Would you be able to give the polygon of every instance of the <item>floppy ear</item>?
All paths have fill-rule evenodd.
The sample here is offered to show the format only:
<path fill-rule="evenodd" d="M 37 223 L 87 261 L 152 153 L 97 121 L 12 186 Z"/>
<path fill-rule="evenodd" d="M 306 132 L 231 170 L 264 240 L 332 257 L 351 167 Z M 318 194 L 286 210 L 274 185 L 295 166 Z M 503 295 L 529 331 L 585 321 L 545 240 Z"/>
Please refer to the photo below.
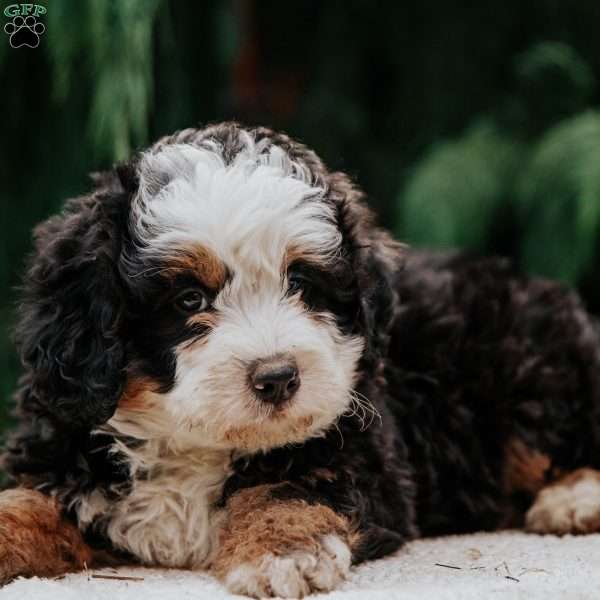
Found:
<path fill-rule="evenodd" d="M 94 427 L 108 420 L 114 412 L 124 381 L 124 349 L 119 332 L 123 311 L 123 294 L 119 284 L 118 261 L 126 219 L 126 210 L 130 196 L 115 172 L 95 176 L 97 190 L 88 196 L 68 201 L 62 214 L 46 221 L 35 229 L 35 249 L 23 282 L 23 296 L 19 311 L 16 339 L 25 369 L 20 397 L 21 410 L 28 414 L 47 416 L 64 426 L 77 429 Z"/>
<path fill-rule="evenodd" d="M 363 193 L 352 184 L 346 175 L 339 173 L 333 173 L 330 179 L 330 189 L 339 206 L 339 219 L 347 254 L 351 257 L 358 288 L 360 307 L 360 322 L 367 345 L 366 351 L 374 360 L 388 352 L 389 333 L 398 304 L 397 275 L 403 266 L 403 245 L 393 239 L 387 231 L 376 226 L 373 212 L 365 205 Z"/>

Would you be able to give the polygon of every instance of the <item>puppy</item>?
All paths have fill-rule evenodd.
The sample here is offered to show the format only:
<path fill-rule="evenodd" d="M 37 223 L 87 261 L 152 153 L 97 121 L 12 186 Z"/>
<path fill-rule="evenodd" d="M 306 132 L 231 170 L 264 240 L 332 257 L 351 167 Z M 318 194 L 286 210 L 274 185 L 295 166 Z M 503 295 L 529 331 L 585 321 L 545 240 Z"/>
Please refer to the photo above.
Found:
<path fill-rule="evenodd" d="M 35 229 L 36 248 L 24 278 L 16 337 L 25 370 L 16 397 L 19 426 L 6 444 L 3 461 L 14 486 L 0 495 L 0 578 L 4 583 L 19 575 L 53 575 L 111 561 L 210 570 L 233 592 L 255 596 L 297 597 L 334 588 L 348 575 L 351 565 L 387 555 L 415 537 L 522 525 L 541 533 L 582 533 L 600 530 L 600 364 L 600 331 L 574 294 L 551 282 L 520 279 L 504 261 L 409 252 L 376 226 L 360 192 L 343 173 L 330 172 L 313 152 L 283 134 L 226 123 L 169 136 L 114 170 L 96 176 L 93 193 L 67 202 L 63 212 Z"/>

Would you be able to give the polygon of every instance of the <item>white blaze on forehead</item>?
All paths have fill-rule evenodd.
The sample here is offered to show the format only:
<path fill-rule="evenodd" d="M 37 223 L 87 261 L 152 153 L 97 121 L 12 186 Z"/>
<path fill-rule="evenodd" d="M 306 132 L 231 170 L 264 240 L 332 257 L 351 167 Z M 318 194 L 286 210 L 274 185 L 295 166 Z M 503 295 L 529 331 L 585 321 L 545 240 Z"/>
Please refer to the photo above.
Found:
<path fill-rule="evenodd" d="M 134 205 L 133 217 L 136 231 L 148 252 L 168 255 L 170 249 L 199 242 L 212 250 L 228 265 L 243 266 L 244 270 L 279 271 L 287 249 L 293 248 L 325 258 L 335 256 L 341 241 L 332 206 L 322 201 L 324 190 L 314 185 L 307 169 L 291 160 L 281 148 L 275 146 L 265 149 L 264 143 L 255 143 L 249 133 L 241 132 L 242 149 L 228 165 L 223 158 L 221 148 L 215 143 L 203 147 L 188 145 L 168 145 L 155 152 L 150 151 L 143 156 L 140 165 L 140 189 Z"/>

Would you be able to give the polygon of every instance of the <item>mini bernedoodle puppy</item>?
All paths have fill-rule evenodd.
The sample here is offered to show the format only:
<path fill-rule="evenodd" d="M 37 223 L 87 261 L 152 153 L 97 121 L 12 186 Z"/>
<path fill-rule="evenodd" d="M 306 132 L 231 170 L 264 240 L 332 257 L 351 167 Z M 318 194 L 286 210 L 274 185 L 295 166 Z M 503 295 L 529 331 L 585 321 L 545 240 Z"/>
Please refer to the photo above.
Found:
<path fill-rule="evenodd" d="M 18 427 L 5 445 L 4 462 L 12 487 L 0 494 L 0 578 L 4 583 L 17 576 L 47 576 L 111 562 L 211 570 L 232 592 L 254 596 L 297 597 L 334 588 L 348 575 L 351 565 L 387 555 L 418 536 L 521 526 L 540 533 L 584 533 L 600 530 L 600 348 L 600 328 L 573 293 L 552 282 L 519 278 L 504 261 L 408 252 L 375 224 L 360 192 L 343 173 L 330 172 L 313 152 L 282 134 L 226 123 L 169 136 L 113 171 L 96 175 L 93 193 L 67 202 L 63 212 L 36 228 L 36 248 L 25 276 L 16 337 L 25 370 L 17 394 Z"/>

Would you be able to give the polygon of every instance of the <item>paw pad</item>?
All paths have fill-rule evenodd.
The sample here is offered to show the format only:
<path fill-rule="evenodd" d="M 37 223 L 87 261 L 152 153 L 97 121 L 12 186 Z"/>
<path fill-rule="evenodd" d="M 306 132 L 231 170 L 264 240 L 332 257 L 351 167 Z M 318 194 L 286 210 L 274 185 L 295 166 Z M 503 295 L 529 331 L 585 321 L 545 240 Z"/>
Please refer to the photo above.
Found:
<path fill-rule="evenodd" d="M 44 32 L 45 28 L 44 24 L 38 21 L 32 14 L 24 18 L 21 16 L 16 16 L 9 22 L 5 24 L 4 31 L 10 36 L 9 41 L 11 47 L 16 48 L 25 46 L 31 48 L 35 48 L 39 45 L 40 37 Z"/>

